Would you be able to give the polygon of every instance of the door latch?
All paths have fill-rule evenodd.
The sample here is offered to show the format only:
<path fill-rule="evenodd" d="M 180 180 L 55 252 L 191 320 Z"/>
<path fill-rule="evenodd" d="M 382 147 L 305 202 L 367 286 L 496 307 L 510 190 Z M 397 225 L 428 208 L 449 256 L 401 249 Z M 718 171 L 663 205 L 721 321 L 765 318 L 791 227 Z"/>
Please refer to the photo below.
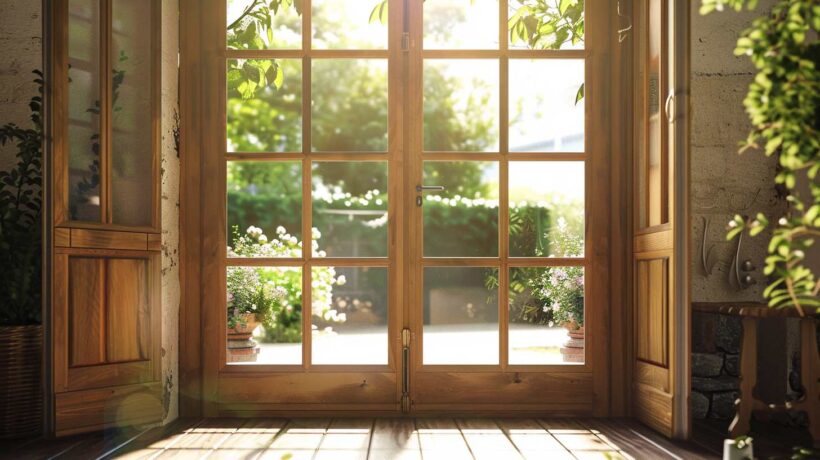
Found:
<path fill-rule="evenodd" d="M 421 193 L 428 191 L 443 191 L 446 189 L 445 186 L 435 185 L 416 185 L 416 191 L 419 195 L 416 196 L 416 205 L 420 208 L 423 204 L 423 199 Z"/>

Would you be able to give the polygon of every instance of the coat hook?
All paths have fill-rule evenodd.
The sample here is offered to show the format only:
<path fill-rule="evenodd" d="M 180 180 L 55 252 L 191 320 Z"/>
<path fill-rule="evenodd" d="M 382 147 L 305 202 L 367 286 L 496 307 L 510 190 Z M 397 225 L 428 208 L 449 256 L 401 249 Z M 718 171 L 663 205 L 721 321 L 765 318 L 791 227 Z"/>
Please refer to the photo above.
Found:
<path fill-rule="evenodd" d="M 616 10 L 617 8 L 617 14 L 619 18 L 623 18 L 627 19 L 628 23 L 628 27 L 618 29 L 618 42 L 621 43 L 628 37 L 627 31 L 628 33 L 633 27 L 632 23 L 631 18 L 627 15 L 622 14 L 620 6 L 620 2 L 618 0 Z"/>

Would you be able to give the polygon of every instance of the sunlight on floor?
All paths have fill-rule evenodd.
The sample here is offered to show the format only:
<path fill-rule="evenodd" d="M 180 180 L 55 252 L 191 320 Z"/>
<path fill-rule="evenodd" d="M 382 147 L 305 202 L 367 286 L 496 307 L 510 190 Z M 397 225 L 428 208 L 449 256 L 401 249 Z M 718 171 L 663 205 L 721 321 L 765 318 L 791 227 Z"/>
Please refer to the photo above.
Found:
<path fill-rule="evenodd" d="M 508 420 L 470 419 L 378 419 L 292 420 L 254 419 L 245 421 L 236 419 L 222 420 L 213 419 L 203 421 L 199 425 L 118 458 L 242 458 L 287 460 L 306 459 L 430 459 L 456 460 L 461 459 L 495 460 L 510 459 L 629 459 L 633 458 L 599 431 L 587 428 L 577 421 L 534 420 L 514 419 Z"/>

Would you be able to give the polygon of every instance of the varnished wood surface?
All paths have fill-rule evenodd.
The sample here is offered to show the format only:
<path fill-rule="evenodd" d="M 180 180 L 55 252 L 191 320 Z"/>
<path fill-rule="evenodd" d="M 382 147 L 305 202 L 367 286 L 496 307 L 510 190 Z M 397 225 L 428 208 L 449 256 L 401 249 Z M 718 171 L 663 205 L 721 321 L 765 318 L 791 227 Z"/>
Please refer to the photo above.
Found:
<path fill-rule="evenodd" d="M 0 444 L 0 458 L 112 458 L 135 459 L 175 458 L 310 459 L 488 459 L 495 460 L 518 459 L 584 459 L 588 458 L 631 459 L 706 459 L 719 458 L 715 450 L 666 440 L 630 419 L 520 419 L 396 418 L 326 419 L 214 418 L 176 421 L 167 426 L 147 429 L 129 428 L 55 440 L 30 440 L 26 442 Z"/>
<path fill-rule="evenodd" d="M 770 308 L 767 304 L 758 302 L 693 302 L 692 309 L 699 312 L 745 317 L 767 318 L 774 317 L 801 317 L 796 309 L 788 308 Z"/>

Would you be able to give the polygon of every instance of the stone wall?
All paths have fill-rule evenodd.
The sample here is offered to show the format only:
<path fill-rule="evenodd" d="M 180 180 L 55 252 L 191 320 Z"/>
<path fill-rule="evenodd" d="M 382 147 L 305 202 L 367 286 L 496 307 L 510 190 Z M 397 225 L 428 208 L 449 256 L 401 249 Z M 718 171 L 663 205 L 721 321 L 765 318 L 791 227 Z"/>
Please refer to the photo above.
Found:
<path fill-rule="evenodd" d="M 785 209 L 785 202 L 774 187 L 776 161 L 755 150 L 738 155 L 738 143 L 746 137 L 750 126 L 742 103 L 755 72 L 747 57 L 734 57 L 733 52 L 738 36 L 752 21 L 770 9 L 775 0 L 762 0 L 755 11 L 713 13 L 703 17 L 697 12 L 701 1 L 691 2 L 691 45 L 692 133 L 691 137 L 692 217 L 692 300 L 697 302 L 720 301 L 763 301 L 762 292 L 768 282 L 762 272 L 770 234 L 764 233 L 753 239 L 745 235 L 739 250 L 737 241 L 727 242 L 725 238 L 727 222 L 736 214 L 753 215 L 760 211 L 775 216 Z M 692 406 L 695 417 L 731 418 L 733 411 L 728 402 L 734 399 L 738 386 L 736 366 L 741 330 L 739 319 L 695 313 L 693 317 L 693 382 Z M 789 370 L 787 363 L 794 350 L 785 348 L 795 327 L 782 320 L 764 320 L 760 325 L 759 369 L 765 369 L 765 378 L 761 378 L 758 390 L 764 398 L 781 398 L 786 386 Z M 738 283 L 735 262 L 741 263 L 740 278 L 748 276 L 752 284 Z"/>
<path fill-rule="evenodd" d="M 180 294 L 178 261 L 179 221 L 179 158 L 176 147 L 178 106 L 177 102 L 178 72 L 177 64 L 178 34 L 177 0 L 163 0 L 162 5 L 162 149 L 161 156 L 162 178 L 162 333 L 162 367 L 165 392 L 163 398 L 166 423 L 176 418 L 178 413 L 178 314 Z M 43 68 L 42 57 L 42 6 L 39 0 L 0 0 L 0 125 L 11 121 L 22 126 L 30 126 L 28 101 L 36 92 L 31 70 Z M 12 148 L 0 148 L 0 168 L 7 169 L 13 164 L 16 151 Z"/>

